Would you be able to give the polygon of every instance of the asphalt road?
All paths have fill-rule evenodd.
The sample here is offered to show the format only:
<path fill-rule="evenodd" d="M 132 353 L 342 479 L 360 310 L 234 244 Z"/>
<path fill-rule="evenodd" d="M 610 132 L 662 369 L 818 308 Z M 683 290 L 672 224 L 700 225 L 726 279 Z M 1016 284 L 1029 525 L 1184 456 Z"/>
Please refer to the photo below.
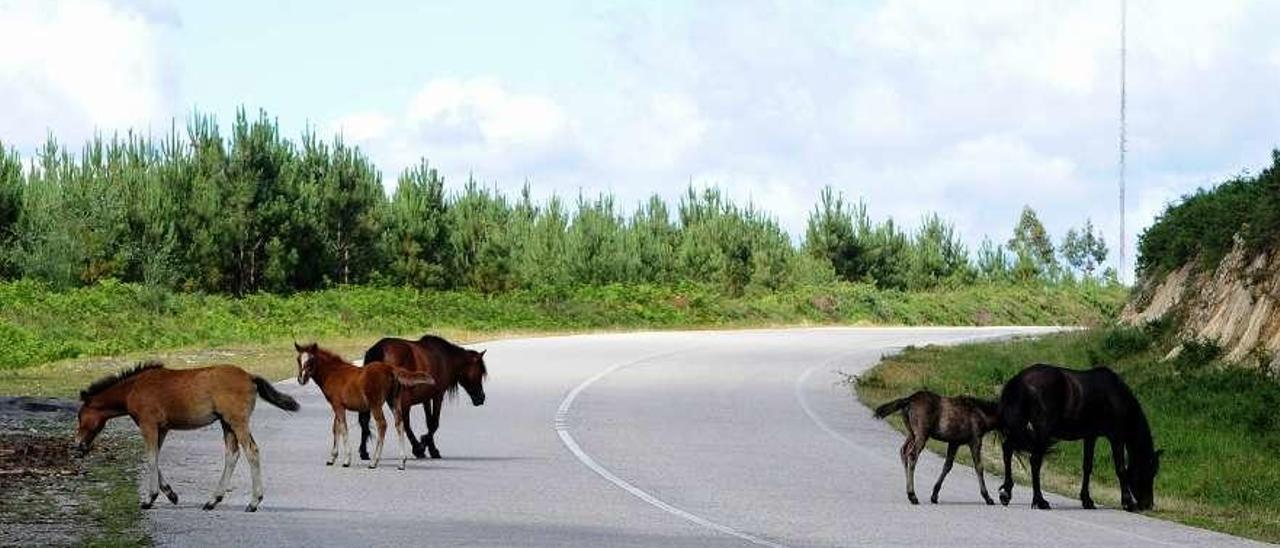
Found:
<path fill-rule="evenodd" d="M 199 510 L 221 473 L 222 451 L 219 429 L 172 433 L 160 458 L 164 474 L 182 498 L 178 507 L 160 499 L 148 515 L 158 545 L 287 546 L 801 546 L 910 545 L 1127 546 L 1248 544 L 1239 539 L 1114 510 L 1083 511 L 1075 501 L 1052 496 L 1053 511 L 1030 510 L 1028 489 L 1019 485 L 1010 508 L 981 505 L 972 469 L 956 465 L 942 492 L 940 505 L 911 506 L 905 501 L 903 473 L 896 454 L 902 437 L 850 397 L 836 372 L 858 373 L 899 347 L 1038 331 L 1033 328 L 944 329 L 837 329 L 615 334 L 499 341 L 485 344 L 490 372 L 486 405 L 474 408 L 465 397 L 446 403 L 437 439 L 444 460 L 411 460 L 405 472 L 386 459 L 380 469 L 325 467 L 332 414 L 314 385 L 279 384 L 302 402 L 303 410 L 291 416 L 260 401 L 252 425 L 263 454 L 265 500 L 258 514 L 243 513 L 249 490 L 246 463 L 238 465 L 233 491 L 215 512 Z M 917 470 L 917 487 L 924 500 L 940 468 L 940 459 L 929 454 Z M 397 454 L 390 434 L 384 457 Z M 987 476 L 993 496 L 999 477 Z M 415 426 L 424 422 L 415 407 Z"/>

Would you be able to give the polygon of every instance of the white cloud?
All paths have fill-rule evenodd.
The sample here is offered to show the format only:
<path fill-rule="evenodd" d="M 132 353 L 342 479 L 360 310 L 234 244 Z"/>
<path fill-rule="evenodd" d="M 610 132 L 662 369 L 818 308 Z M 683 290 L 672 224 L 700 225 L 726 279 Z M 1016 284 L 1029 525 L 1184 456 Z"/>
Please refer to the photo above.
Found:
<path fill-rule="evenodd" d="M 386 137 L 389 131 L 393 128 L 394 122 L 389 116 L 376 112 L 358 112 L 339 118 L 329 125 L 330 132 L 341 136 L 345 139 L 358 143 Z"/>
<path fill-rule="evenodd" d="M 504 146 L 536 146 L 545 145 L 558 138 L 567 130 L 567 119 L 560 107 L 550 99 L 535 95 L 510 93 L 496 81 L 487 79 L 473 80 L 444 79 L 430 82 L 410 101 L 406 114 L 408 123 L 419 127 L 426 131 L 467 135 L 493 145 Z"/>
<path fill-rule="evenodd" d="M 73 146 L 99 128 L 108 131 L 136 128 L 145 130 L 152 123 L 166 122 L 174 101 L 174 69 L 166 44 L 170 25 L 160 13 L 107 1 L 87 0 L 55 0 L 43 2 L 0 2 L 0 104 L 6 105 L 0 117 L 0 138 L 28 150 L 43 140 L 49 130 Z"/>

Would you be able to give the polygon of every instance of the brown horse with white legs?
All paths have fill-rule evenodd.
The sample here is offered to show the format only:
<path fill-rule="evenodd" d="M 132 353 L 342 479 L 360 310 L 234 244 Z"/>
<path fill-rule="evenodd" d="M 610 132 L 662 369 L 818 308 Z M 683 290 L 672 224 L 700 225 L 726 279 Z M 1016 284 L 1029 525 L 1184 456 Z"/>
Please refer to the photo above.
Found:
<path fill-rule="evenodd" d="M 381 339 L 368 349 L 364 357 L 365 362 L 380 361 L 397 364 L 410 369 L 428 372 L 437 383 L 429 386 L 420 385 L 401 392 L 397 400 L 398 411 L 404 415 L 404 430 L 409 437 L 415 457 L 422 458 L 429 452 L 432 459 L 442 458 L 433 439 L 439 425 L 445 395 L 455 395 L 460 387 L 466 391 L 475 406 L 483 405 L 486 399 L 483 383 L 488 374 L 484 359 L 485 352 L 466 349 L 437 336 L 426 335 L 415 341 L 393 338 Z M 414 437 L 408 413 L 411 405 L 423 403 L 428 432 L 419 440 Z M 361 436 L 360 453 L 362 458 L 367 458 L 368 414 L 360 413 Z"/>
<path fill-rule="evenodd" d="M 225 447 L 224 470 L 218 485 L 203 509 L 211 510 L 222 500 L 242 448 L 251 466 L 252 495 L 246 511 L 257 511 L 263 497 L 259 451 L 250 431 L 249 421 L 258 396 L 280 409 L 295 411 L 300 407 L 294 399 L 276 390 L 269 381 L 229 365 L 170 371 L 158 362 L 148 362 L 96 381 L 80 393 L 82 405 L 79 411 L 76 445 L 81 456 L 88 452 L 95 438 L 110 419 L 127 414 L 135 421 L 145 442 L 148 469 L 145 480 L 149 497 L 140 504 L 143 509 L 150 509 L 161 490 L 174 505 L 179 501 L 177 495 L 164 480 L 157 463 L 158 453 L 169 431 L 197 429 L 217 421 L 222 425 Z"/>
<path fill-rule="evenodd" d="M 344 467 L 350 467 L 353 452 L 348 444 L 346 417 L 348 411 L 372 415 L 376 422 L 378 433 L 378 442 L 369 468 L 377 468 L 385 442 L 386 420 L 383 411 L 384 404 L 392 406 L 400 453 L 399 469 L 404 470 L 407 457 L 404 433 L 402 429 L 403 416 L 393 402 L 403 386 L 430 385 L 434 381 L 427 372 L 413 371 L 393 364 L 381 362 L 368 362 L 359 367 L 314 344 L 304 345 L 295 344 L 298 367 L 298 383 L 303 386 L 313 377 L 334 411 L 333 445 L 325 465 L 332 465 L 338 457 L 339 439 L 346 452 Z"/>
<path fill-rule="evenodd" d="M 944 480 L 951 469 L 958 449 L 962 445 L 968 445 L 977 475 L 982 499 L 989 505 L 994 504 L 985 485 L 981 453 L 983 435 L 999 426 L 997 403 L 966 396 L 947 397 L 923 390 L 906 397 L 886 403 L 875 410 L 875 417 L 882 420 L 895 412 L 901 411 L 907 431 L 907 437 L 901 449 L 901 456 L 906 473 L 908 500 L 913 504 L 919 504 L 914 489 L 914 474 L 916 463 L 929 438 L 940 440 L 948 443 L 948 449 L 943 469 L 933 489 L 930 502 L 936 504 Z"/>

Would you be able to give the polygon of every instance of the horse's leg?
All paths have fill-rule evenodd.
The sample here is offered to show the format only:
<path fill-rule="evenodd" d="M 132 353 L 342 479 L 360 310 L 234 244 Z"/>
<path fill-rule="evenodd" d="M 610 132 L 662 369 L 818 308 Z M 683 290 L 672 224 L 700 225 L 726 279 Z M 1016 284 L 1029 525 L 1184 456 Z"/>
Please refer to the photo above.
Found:
<path fill-rule="evenodd" d="M 1007 439 L 1002 442 L 1002 453 L 1004 477 L 1003 481 L 999 489 L 999 495 L 1001 504 L 1007 506 L 1011 499 L 1013 484 L 1014 484 L 1012 474 L 1011 467 L 1014 451 L 1012 443 Z"/>
<path fill-rule="evenodd" d="M 918 504 L 918 499 L 914 487 L 914 474 L 919 455 L 928 440 L 923 430 L 918 433 L 915 433 L 911 439 L 911 444 L 907 456 L 907 492 L 908 500 L 913 504 Z"/>
<path fill-rule="evenodd" d="M 1113 461 L 1121 493 L 1121 501 L 1122 507 L 1126 510 L 1130 510 L 1136 505 L 1129 486 L 1127 470 L 1125 463 L 1125 453 L 1124 444 L 1114 437 L 1109 436 L 1108 439 L 1112 455 Z"/>
<path fill-rule="evenodd" d="M 1091 474 L 1094 462 L 1096 438 L 1092 437 L 1085 437 L 1083 441 L 1082 482 L 1080 497 L 1084 509 L 1094 509 L 1095 505 L 1090 494 L 1090 484 Z"/>
<path fill-rule="evenodd" d="M 156 449 L 157 455 L 156 475 L 159 488 L 170 502 L 175 505 L 178 503 L 178 497 L 176 493 L 164 479 L 161 471 L 158 465 L 158 453 L 162 448 L 168 431 L 164 429 L 160 429 L 158 433 L 157 445 Z"/>
<path fill-rule="evenodd" d="M 393 408 L 393 417 L 395 422 L 394 426 L 398 439 L 398 443 L 400 455 L 400 462 L 398 468 L 400 470 L 405 470 L 407 458 L 406 444 L 407 446 L 406 435 L 403 426 L 403 416 L 399 411 L 399 407 Z"/>
<path fill-rule="evenodd" d="M 224 440 L 224 469 L 218 484 L 209 501 L 203 506 L 203 510 L 211 510 L 222 501 L 239 457 L 239 443 L 233 431 L 226 422 L 221 422 Z"/>
<path fill-rule="evenodd" d="M 349 431 L 346 418 L 347 413 L 345 411 L 339 415 L 339 423 L 341 436 L 342 440 L 341 444 L 341 448 L 345 455 L 343 459 L 342 467 L 350 467 L 353 457 L 353 447 L 350 440 Z"/>
<path fill-rule="evenodd" d="M 911 469 L 909 464 L 911 459 L 911 452 L 913 444 L 913 434 L 908 430 L 907 435 L 900 450 L 900 458 L 904 469 L 904 473 L 906 477 L 906 487 L 909 501 L 912 497 L 912 478 Z"/>
<path fill-rule="evenodd" d="M 410 412 L 413 404 L 408 390 L 402 390 L 396 404 L 402 416 L 403 424 L 403 431 L 405 432 L 412 447 L 412 452 L 415 458 L 424 458 L 426 454 L 425 444 L 421 443 L 412 429 Z"/>
<path fill-rule="evenodd" d="M 369 465 L 370 470 L 376 468 L 380 460 L 384 445 L 386 429 L 386 419 L 382 411 L 381 406 L 373 405 L 370 411 L 376 424 L 378 437 L 372 461 Z"/>
<path fill-rule="evenodd" d="M 1040 475 L 1044 454 L 1044 448 L 1037 448 L 1032 451 L 1030 458 L 1033 494 L 1032 506 L 1037 509 L 1050 509 L 1050 505 L 1043 497 L 1041 489 Z"/>
<path fill-rule="evenodd" d="M 370 436 L 370 412 L 358 412 L 358 421 L 361 432 L 359 448 L 360 460 L 369 460 L 370 458 L 367 448 L 367 442 Z"/>
<path fill-rule="evenodd" d="M 436 459 L 442 458 L 437 448 L 434 440 L 434 436 L 439 426 L 443 403 L 444 394 L 440 394 L 430 400 L 430 407 L 424 405 L 424 410 L 429 410 L 427 418 L 427 425 L 428 431 L 425 437 L 425 443 L 431 458 Z"/>
<path fill-rule="evenodd" d="M 981 435 L 969 442 L 974 467 L 977 475 L 980 488 L 980 493 L 984 501 L 989 505 L 994 505 L 994 502 L 990 496 L 985 484 L 984 465 L 982 458 L 982 447 L 983 443 Z"/>
<path fill-rule="evenodd" d="M 158 465 L 158 447 L 159 429 L 156 424 L 148 423 L 140 423 L 139 427 L 145 444 L 145 456 L 147 464 L 146 477 L 146 499 L 139 505 L 143 509 L 150 509 L 159 494 Z"/>
<path fill-rule="evenodd" d="M 933 489 L 930 500 L 932 504 L 937 504 L 938 500 L 938 495 L 945 479 L 952 467 L 955 456 L 960 444 L 952 442 L 948 444 L 948 448 L 946 457 L 942 471 Z"/>
<path fill-rule="evenodd" d="M 246 508 L 246 512 L 256 512 L 263 498 L 263 489 L 261 475 L 260 456 L 258 448 L 249 428 L 248 418 L 237 424 L 232 424 L 233 429 L 250 466 L 252 482 L 252 493 L 250 501 Z"/>
<path fill-rule="evenodd" d="M 334 415 L 332 427 L 332 446 L 328 458 L 325 463 L 327 467 L 334 464 L 339 454 L 339 447 L 342 427 L 339 418 L 345 414 L 345 411 L 335 406 L 334 411 Z"/>

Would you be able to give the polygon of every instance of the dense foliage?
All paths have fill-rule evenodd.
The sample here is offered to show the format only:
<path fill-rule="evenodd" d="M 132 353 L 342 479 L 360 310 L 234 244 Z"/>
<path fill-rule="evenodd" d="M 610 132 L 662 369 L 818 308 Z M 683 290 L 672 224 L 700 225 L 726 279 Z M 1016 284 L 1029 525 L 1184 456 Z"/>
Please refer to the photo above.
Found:
<path fill-rule="evenodd" d="M 1232 249 L 1236 236 L 1240 237 L 1249 252 L 1259 252 L 1272 249 L 1280 239 L 1280 149 L 1272 153 L 1272 165 L 1256 176 L 1243 175 L 1208 189 L 1200 189 L 1168 207 L 1139 238 L 1138 270 L 1141 275 L 1158 275 L 1198 259 L 1206 266 L 1215 265 Z"/>
<path fill-rule="evenodd" d="M 533 202 L 528 188 L 514 198 L 470 180 L 452 193 L 425 160 L 399 174 L 393 194 L 383 192 L 382 175 L 361 152 L 338 138 L 327 142 L 308 131 L 296 143 L 281 136 L 275 121 L 262 112 L 252 118 L 240 111 L 226 137 L 214 119 L 194 114 L 183 133 L 175 130 L 159 140 L 133 135 L 94 138 L 75 156 L 52 139 L 25 165 L 16 152 L 0 148 L 0 278 L 40 280 L 56 288 L 90 286 L 108 279 L 170 290 L 241 295 L 314 290 L 337 285 L 373 285 L 500 292 L 522 289 L 557 290 L 612 284 L 668 284 L 689 280 L 709 284 L 732 296 L 844 280 L 897 289 L 924 289 L 986 281 L 1058 281 L 1073 271 L 1060 265 L 1044 227 L 1030 208 L 1024 210 L 1008 248 L 986 242 L 974 261 L 952 225 L 935 214 L 926 215 L 912 232 L 889 220 L 873 223 L 864 204 L 851 206 L 833 189 L 825 189 L 811 215 L 803 244 L 798 246 L 767 212 L 733 203 L 716 188 L 691 189 L 672 206 L 657 196 L 626 208 L 607 195 Z M 1090 278 L 1102 255 L 1074 272 Z"/>

